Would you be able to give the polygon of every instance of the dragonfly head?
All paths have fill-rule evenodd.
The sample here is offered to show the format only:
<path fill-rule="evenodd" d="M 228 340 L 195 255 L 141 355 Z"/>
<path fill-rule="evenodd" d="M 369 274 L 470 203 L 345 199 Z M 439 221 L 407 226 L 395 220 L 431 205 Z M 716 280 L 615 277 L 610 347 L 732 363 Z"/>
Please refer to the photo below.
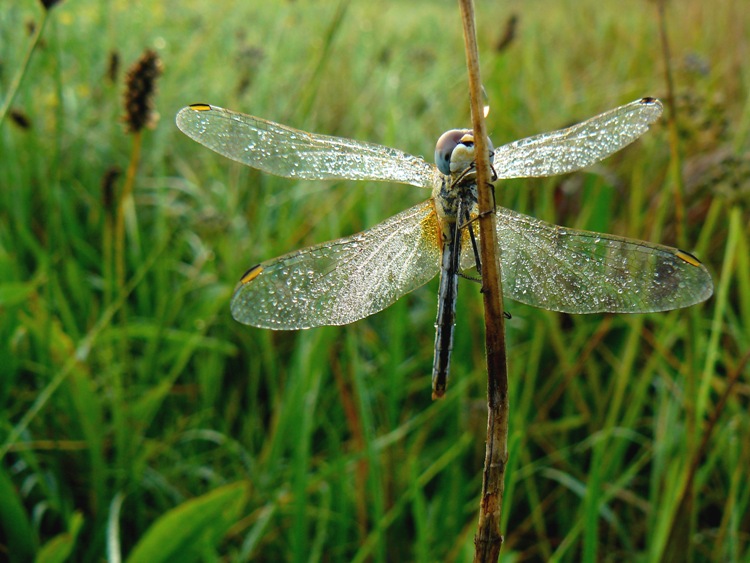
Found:
<path fill-rule="evenodd" d="M 469 129 L 455 129 L 446 132 L 440 136 L 437 142 L 435 152 L 435 161 L 438 168 L 443 175 L 450 175 L 462 172 L 471 166 L 474 161 L 474 142 L 473 131 Z M 488 144 L 491 156 L 493 153 L 493 147 L 488 138 Z"/>

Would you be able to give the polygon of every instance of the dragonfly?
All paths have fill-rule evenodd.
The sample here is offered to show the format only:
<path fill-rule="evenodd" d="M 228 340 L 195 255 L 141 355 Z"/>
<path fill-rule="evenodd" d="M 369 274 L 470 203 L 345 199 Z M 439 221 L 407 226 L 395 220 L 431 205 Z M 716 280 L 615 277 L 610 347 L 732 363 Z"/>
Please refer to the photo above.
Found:
<path fill-rule="evenodd" d="M 453 129 L 440 136 L 435 149 L 435 165 L 396 149 L 377 144 L 312 133 L 201 102 L 181 109 L 176 118 L 177 127 L 186 135 L 223 156 L 276 176 L 308 180 L 357 180 L 402 183 L 432 191 L 430 198 L 360 233 L 299 250 L 256 264 L 242 275 L 231 300 L 231 316 L 241 323 L 266 329 L 293 330 L 352 323 L 380 311 L 440 274 L 438 309 L 432 379 L 434 398 L 446 392 L 455 328 L 458 277 L 479 267 L 474 220 L 478 215 L 473 132 L 468 129 Z M 495 213 L 503 292 L 510 299 L 539 308 L 566 313 L 647 313 L 687 307 L 708 299 L 713 293 L 711 275 L 694 255 L 673 247 L 551 224 L 497 205 Z M 637 140 L 661 115 L 664 107 L 656 98 L 642 98 L 561 130 L 540 134 L 494 148 L 490 141 L 492 174 L 495 180 L 551 176 L 572 172 L 597 162 Z"/>

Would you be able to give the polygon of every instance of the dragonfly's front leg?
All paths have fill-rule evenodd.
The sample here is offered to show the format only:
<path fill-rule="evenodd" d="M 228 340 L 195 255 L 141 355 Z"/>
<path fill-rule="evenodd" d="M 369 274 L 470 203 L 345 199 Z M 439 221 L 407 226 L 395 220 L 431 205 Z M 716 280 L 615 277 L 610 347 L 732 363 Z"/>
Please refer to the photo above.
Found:
<path fill-rule="evenodd" d="M 482 272 L 480 254 L 473 226 L 473 222 L 468 222 L 467 227 L 469 234 L 475 261 L 475 266 L 478 274 L 481 279 Z"/>

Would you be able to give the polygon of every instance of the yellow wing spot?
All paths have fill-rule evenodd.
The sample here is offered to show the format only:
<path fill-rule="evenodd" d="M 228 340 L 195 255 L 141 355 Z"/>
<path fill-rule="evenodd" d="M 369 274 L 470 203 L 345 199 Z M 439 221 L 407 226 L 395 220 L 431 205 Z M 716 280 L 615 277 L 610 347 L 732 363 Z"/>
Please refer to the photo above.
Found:
<path fill-rule="evenodd" d="M 433 208 L 429 214 L 423 218 L 421 222 L 422 238 L 427 241 L 430 246 L 438 248 L 442 251 L 442 239 L 441 230 L 434 205 L 434 200 L 429 200 Z"/>
<path fill-rule="evenodd" d="M 689 264 L 696 267 L 700 267 L 702 265 L 700 261 L 690 253 L 678 249 L 675 253 L 677 257 L 678 257 Z"/>
<path fill-rule="evenodd" d="M 244 285 L 252 281 L 263 271 L 263 267 L 260 265 L 256 265 L 246 271 L 240 279 L 240 283 Z"/>
<path fill-rule="evenodd" d="M 209 104 L 201 103 L 195 103 L 197 104 L 192 104 L 188 107 L 196 111 L 208 111 L 212 109 L 212 108 Z"/>

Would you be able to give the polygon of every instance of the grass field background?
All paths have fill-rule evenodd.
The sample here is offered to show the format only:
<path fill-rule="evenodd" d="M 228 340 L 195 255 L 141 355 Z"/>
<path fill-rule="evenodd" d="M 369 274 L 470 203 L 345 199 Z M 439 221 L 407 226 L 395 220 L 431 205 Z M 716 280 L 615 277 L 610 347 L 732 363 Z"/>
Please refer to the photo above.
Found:
<path fill-rule="evenodd" d="M 191 102 L 210 102 L 304 129 L 389 145 L 431 159 L 435 141 L 444 130 L 469 125 L 467 84 L 458 8 L 454 2 L 144 2 L 67 0 L 52 9 L 0 137 L 0 561 L 82 561 L 464 561 L 471 558 L 481 482 L 486 417 L 481 298 L 476 284 L 461 282 L 451 380 L 445 401 L 429 400 L 437 279 L 379 314 L 348 326 L 279 333 L 238 325 L 229 315 L 229 297 L 242 272 L 261 260 L 364 229 L 427 197 L 414 187 L 372 183 L 295 181 L 267 176 L 224 159 L 184 137 L 174 126 L 174 113 Z M 554 222 L 677 246 L 674 149 L 681 158 L 687 228 L 681 245 L 704 261 L 714 277 L 715 295 L 689 310 L 647 315 L 562 316 L 509 301 L 510 451 L 503 516 L 503 561 L 748 561 L 750 557 L 750 423 L 747 354 L 750 344 L 750 37 L 750 11 L 742 0 L 687 0 L 666 6 L 679 137 L 672 146 L 665 119 L 630 148 L 581 173 L 559 178 L 502 182 L 497 186 L 502 205 Z M 483 79 L 492 108 L 487 125 L 495 145 L 574 123 L 642 96 L 667 96 L 655 2 L 533 1 L 479 2 L 476 7 Z M 125 285 L 118 285 L 113 265 L 112 206 L 102 199 L 102 180 L 113 166 L 125 173 L 134 143 L 122 124 L 123 74 L 147 47 L 157 51 L 164 67 L 154 104 L 161 120 L 146 132 L 126 224 Z M 26 0 L 0 5 L 0 101 L 5 99 L 41 19 L 42 5 Z M 498 51 L 507 20 L 517 15 L 515 39 Z M 122 62 L 112 81 L 107 77 L 111 52 Z"/>

